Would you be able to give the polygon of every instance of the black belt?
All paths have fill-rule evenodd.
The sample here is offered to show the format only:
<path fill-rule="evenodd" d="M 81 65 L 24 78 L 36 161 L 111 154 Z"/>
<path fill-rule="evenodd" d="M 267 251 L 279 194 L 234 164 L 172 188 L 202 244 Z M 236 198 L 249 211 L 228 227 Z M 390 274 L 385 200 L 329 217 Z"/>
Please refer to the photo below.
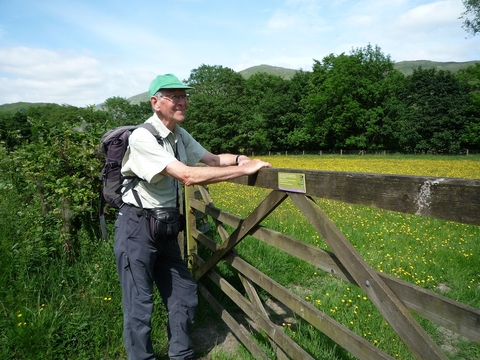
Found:
<path fill-rule="evenodd" d="M 166 213 L 179 213 L 179 209 L 174 207 L 155 208 L 151 209 L 142 209 L 134 205 L 130 204 L 124 204 L 127 206 L 131 208 L 135 211 L 138 216 L 145 216 L 143 215 L 157 217 L 162 215 Z"/>

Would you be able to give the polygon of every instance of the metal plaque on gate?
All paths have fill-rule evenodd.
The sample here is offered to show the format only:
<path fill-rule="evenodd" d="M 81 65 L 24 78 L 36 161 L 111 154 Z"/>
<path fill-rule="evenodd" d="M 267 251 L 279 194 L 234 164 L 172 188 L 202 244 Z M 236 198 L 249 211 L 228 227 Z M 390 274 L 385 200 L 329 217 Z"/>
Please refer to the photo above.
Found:
<path fill-rule="evenodd" d="M 306 189 L 305 174 L 295 173 L 290 173 L 278 172 L 278 186 L 279 190 L 290 191 L 288 192 L 306 193 Z"/>

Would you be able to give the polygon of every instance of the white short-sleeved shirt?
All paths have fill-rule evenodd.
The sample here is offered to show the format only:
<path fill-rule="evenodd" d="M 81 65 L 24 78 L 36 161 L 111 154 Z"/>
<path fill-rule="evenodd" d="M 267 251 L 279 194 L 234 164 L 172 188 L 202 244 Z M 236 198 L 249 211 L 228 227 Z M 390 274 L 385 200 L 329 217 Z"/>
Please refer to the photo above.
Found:
<path fill-rule="evenodd" d="M 122 167 L 121 171 L 124 176 L 137 176 L 143 179 L 135 188 L 139 195 L 143 207 L 147 209 L 163 207 L 176 207 L 176 190 L 177 187 L 179 199 L 181 195 L 181 183 L 171 177 L 162 175 L 161 172 L 171 163 L 176 161 L 175 151 L 179 160 L 186 165 L 192 166 L 198 163 L 203 157 L 207 150 L 202 146 L 185 130 L 177 125 L 172 133 L 155 114 L 145 122 L 152 124 L 162 138 L 164 145 L 159 145 L 155 137 L 146 128 L 138 128 L 129 136 L 129 146 L 122 162 Z M 132 191 L 128 191 L 122 196 L 123 202 L 138 206 Z"/>

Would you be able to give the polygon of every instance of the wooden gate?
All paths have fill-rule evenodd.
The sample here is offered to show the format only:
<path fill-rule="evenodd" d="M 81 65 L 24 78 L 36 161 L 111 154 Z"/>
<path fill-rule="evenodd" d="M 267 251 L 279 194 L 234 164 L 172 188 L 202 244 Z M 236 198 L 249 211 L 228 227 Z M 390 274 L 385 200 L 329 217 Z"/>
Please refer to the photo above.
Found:
<path fill-rule="evenodd" d="M 272 190 L 244 220 L 215 207 L 204 187 L 185 187 L 185 202 L 188 220 L 187 231 L 186 257 L 197 281 L 206 275 L 267 335 L 279 359 L 314 359 L 289 337 L 280 326 L 271 321 L 255 289 L 254 284 L 267 292 L 321 332 L 359 359 L 394 359 L 386 353 L 241 259 L 234 247 L 248 235 L 254 237 L 361 288 L 417 359 L 447 359 L 446 355 L 412 316 L 412 312 L 480 344 L 480 310 L 463 304 L 371 268 L 358 252 L 327 216 L 315 203 L 313 198 L 322 198 L 470 224 L 480 225 L 480 180 L 312 171 L 292 169 L 262 169 L 257 175 L 231 180 L 235 183 Z M 327 251 L 259 225 L 267 216 L 287 198 L 291 199 L 326 243 L 332 251 Z M 247 332 L 222 306 L 199 281 L 199 291 L 254 357 L 267 359 L 268 357 Z M 213 267 L 220 261 L 226 261 L 236 269 L 247 294 L 248 299 L 218 274 Z M 200 211 L 213 219 L 222 241 L 220 245 L 196 228 L 196 215 Z M 206 260 L 197 255 L 199 243 L 205 246 L 213 252 Z M 303 183 L 290 189 L 289 178 Z M 229 234 L 221 224 L 225 224 L 236 229 Z M 200 192 L 201 198 L 195 196 L 196 189 Z"/>

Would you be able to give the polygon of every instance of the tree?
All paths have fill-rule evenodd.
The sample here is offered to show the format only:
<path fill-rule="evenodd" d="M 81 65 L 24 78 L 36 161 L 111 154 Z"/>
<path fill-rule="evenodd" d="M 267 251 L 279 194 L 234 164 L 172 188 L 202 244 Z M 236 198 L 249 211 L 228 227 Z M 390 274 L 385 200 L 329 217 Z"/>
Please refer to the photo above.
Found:
<path fill-rule="evenodd" d="M 43 140 L 42 136 L 46 133 L 43 129 L 56 129 L 64 125 L 72 127 L 76 124 L 83 122 L 87 123 L 91 123 L 95 121 L 105 121 L 107 117 L 106 113 L 102 111 L 95 111 L 93 106 L 89 106 L 85 108 L 78 108 L 70 105 L 42 104 L 19 110 L 14 113 L 6 113 L 0 114 L 0 141 L 4 141 L 6 147 L 8 151 L 27 142 L 34 142 Z"/>
<path fill-rule="evenodd" d="M 385 123 L 392 141 L 402 152 L 440 153 L 457 152 L 461 146 L 461 138 L 465 131 L 465 127 L 469 123 L 467 114 L 470 101 L 469 85 L 465 82 L 460 80 L 449 71 L 430 69 L 423 69 L 419 67 L 409 76 L 405 78 L 404 86 L 398 88 L 395 95 L 387 106 L 388 115 Z"/>
<path fill-rule="evenodd" d="M 17 111 L 13 113 L 4 113 L 0 114 L 0 141 L 2 141 L 6 147 L 7 151 L 12 151 L 16 147 L 20 145 L 25 141 L 30 138 L 31 134 L 31 128 L 28 122 L 28 116 L 25 110 L 23 109 Z"/>
<path fill-rule="evenodd" d="M 95 110 L 93 106 L 78 108 L 71 106 L 51 104 L 31 107 L 25 111 L 20 111 L 6 119 L 14 123 L 4 122 L 11 132 L 17 128 L 20 135 L 12 148 L 3 151 L 0 157 L 0 166 L 3 170 L 0 183 L 7 184 L 17 194 L 17 201 L 25 206 L 25 210 L 18 214 L 19 227 L 25 230 L 17 233 L 19 245 L 17 249 L 31 259 L 39 259 L 38 255 L 59 256 L 66 254 L 71 260 L 80 248 L 79 239 L 77 233 L 81 228 L 92 233 L 99 229 L 96 213 L 99 205 L 97 201 L 101 183 L 98 179 L 104 160 L 99 154 L 100 137 L 112 126 L 105 111 Z M 8 140 L 2 143 L 8 145 Z"/>
<path fill-rule="evenodd" d="M 474 65 L 460 70 L 456 73 L 456 77 L 461 81 L 468 83 L 470 87 L 470 102 L 468 106 L 467 114 L 468 122 L 465 128 L 465 132 L 462 136 L 462 142 L 465 148 L 476 149 L 480 148 L 480 63 L 475 63 Z"/>
<path fill-rule="evenodd" d="M 383 54 L 378 46 L 374 47 L 369 46 L 353 50 L 350 55 L 342 54 L 338 56 L 330 55 L 324 58 L 322 62 L 315 60 L 310 86 L 310 94 L 304 102 L 307 113 L 306 123 L 307 131 L 312 134 L 313 146 L 329 149 L 338 148 L 361 149 L 378 149 L 383 147 L 382 132 L 382 123 L 385 116 L 383 108 L 384 103 L 391 95 L 395 86 L 404 77 L 394 67 L 390 57 Z"/>
<path fill-rule="evenodd" d="M 471 34 L 471 36 L 475 36 L 476 34 L 480 33 L 480 0 L 462 0 L 464 7 L 465 5 L 465 10 L 460 18 L 460 19 L 464 19 L 463 26 L 462 26 L 467 32 Z M 473 18 L 468 17 L 471 15 Z"/>
<path fill-rule="evenodd" d="M 252 134 L 247 140 L 252 151 L 259 152 L 271 151 L 293 150 L 289 145 L 288 136 L 299 124 L 295 119 L 296 115 L 299 110 L 299 100 L 296 95 L 291 89 L 292 85 L 292 81 L 286 80 L 279 76 L 268 74 L 264 72 L 255 74 L 248 78 L 245 83 L 246 88 L 245 93 L 248 105 L 247 122 L 244 123 L 245 130 Z"/>
<path fill-rule="evenodd" d="M 233 152 L 243 151 L 248 134 L 242 132 L 240 124 L 244 121 L 247 108 L 244 103 L 244 77 L 231 69 L 220 66 L 213 66 L 203 65 L 192 71 L 187 83 L 195 88 L 190 91 L 190 99 L 187 111 L 187 119 L 182 126 L 194 136 L 205 148 L 214 153 Z"/>
<path fill-rule="evenodd" d="M 111 116 L 112 126 L 133 125 L 141 123 L 151 116 L 153 112 L 149 102 L 142 102 L 139 104 L 131 104 L 127 99 L 120 97 L 113 97 L 106 100 L 101 109 L 105 111 Z"/>
<path fill-rule="evenodd" d="M 307 131 L 305 119 L 305 110 L 303 104 L 309 93 L 309 88 L 311 73 L 303 71 L 297 71 L 290 80 L 289 85 L 289 93 L 294 105 L 290 112 L 285 117 L 285 121 L 289 123 L 289 128 L 290 130 L 287 135 L 287 150 L 293 150 L 302 151 L 308 149 L 308 144 L 311 143 L 311 134 Z"/>

